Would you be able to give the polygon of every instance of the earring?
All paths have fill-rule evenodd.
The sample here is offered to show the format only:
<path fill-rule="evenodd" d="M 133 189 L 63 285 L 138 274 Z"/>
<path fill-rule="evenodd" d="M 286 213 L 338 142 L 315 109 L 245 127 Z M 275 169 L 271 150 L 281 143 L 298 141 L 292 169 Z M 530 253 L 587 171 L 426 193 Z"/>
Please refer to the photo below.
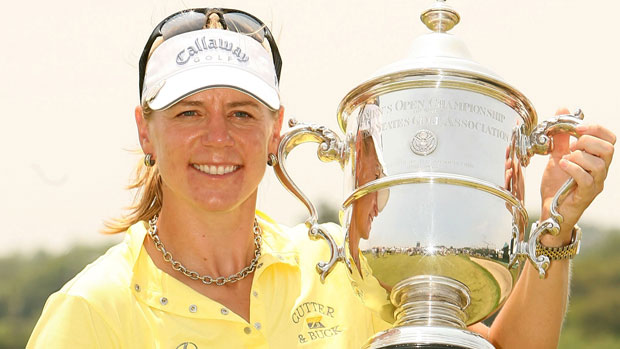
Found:
<path fill-rule="evenodd" d="M 273 153 L 269 153 L 267 163 L 267 165 L 271 166 L 275 166 L 276 165 L 278 161 L 277 156 Z"/>
<path fill-rule="evenodd" d="M 146 154 L 144 159 L 144 163 L 146 167 L 153 167 L 155 163 L 155 161 L 152 157 L 152 154 L 148 153 L 149 154 Z"/>

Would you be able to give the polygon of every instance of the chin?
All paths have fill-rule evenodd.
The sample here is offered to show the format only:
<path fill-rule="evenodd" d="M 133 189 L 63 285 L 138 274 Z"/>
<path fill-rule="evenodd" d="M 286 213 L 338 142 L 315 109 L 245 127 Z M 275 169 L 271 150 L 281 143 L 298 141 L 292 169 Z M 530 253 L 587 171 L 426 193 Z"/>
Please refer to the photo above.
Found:
<path fill-rule="evenodd" d="M 245 196 L 240 193 L 229 193 L 231 192 L 223 193 L 220 192 L 216 193 L 210 192 L 201 194 L 197 197 L 194 197 L 194 202 L 206 211 L 213 212 L 231 211 L 244 205 L 247 201 L 252 199 L 252 195 Z M 235 194 L 237 195 L 230 195 Z"/>

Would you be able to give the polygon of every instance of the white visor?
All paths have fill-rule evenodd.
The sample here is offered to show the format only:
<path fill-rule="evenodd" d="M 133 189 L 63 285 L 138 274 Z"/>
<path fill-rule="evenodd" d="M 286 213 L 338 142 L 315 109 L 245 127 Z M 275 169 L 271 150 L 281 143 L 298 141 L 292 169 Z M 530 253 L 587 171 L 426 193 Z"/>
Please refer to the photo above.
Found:
<path fill-rule="evenodd" d="M 221 87 L 232 88 L 248 94 L 273 110 L 278 110 L 280 106 L 278 83 L 271 55 L 261 44 L 249 36 L 221 29 L 204 29 L 180 34 L 166 40 L 154 50 L 147 64 L 141 103 L 154 110 L 160 110 L 168 108 L 187 96 L 207 89 Z"/>

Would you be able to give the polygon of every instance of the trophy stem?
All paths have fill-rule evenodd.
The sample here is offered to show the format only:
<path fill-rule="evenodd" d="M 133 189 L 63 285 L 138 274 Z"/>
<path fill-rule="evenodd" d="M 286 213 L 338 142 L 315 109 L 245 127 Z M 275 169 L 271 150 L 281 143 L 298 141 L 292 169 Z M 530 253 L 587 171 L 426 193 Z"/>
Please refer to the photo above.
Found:
<path fill-rule="evenodd" d="M 403 349 L 407 348 L 426 349 L 493 349 L 492 345 L 482 337 L 466 329 L 467 316 L 464 310 L 469 306 L 471 300 L 469 288 L 459 281 L 447 277 L 428 275 L 420 275 L 405 279 L 396 284 L 390 294 L 390 298 L 396 309 L 394 315 L 396 321 L 393 328 L 375 335 L 365 344 L 364 349 Z"/>
<path fill-rule="evenodd" d="M 395 285 L 391 293 L 391 300 L 396 308 L 394 315 L 396 320 L 395 327 L 408 326 L 441 326 L 461 328 L 465 328 L 467 317 L 464 310 L 470 303 L 469 289 L 463 284 L 453 279 L 439 276 L 421 275 L 403 280 Z"/>

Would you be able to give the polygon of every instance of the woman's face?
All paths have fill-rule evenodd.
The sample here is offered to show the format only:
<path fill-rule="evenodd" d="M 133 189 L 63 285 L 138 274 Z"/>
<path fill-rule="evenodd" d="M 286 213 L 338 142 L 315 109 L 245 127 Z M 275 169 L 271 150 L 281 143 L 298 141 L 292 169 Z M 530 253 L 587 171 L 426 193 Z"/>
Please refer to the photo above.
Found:
<path fill-rule="evenodd" d="M 358 157 L 356 163 L 356 180 L 358 188 L 363 185 L 379 178 L 381 174 L 381 169 L 375 149 L 371 137 L 358 137 L 358 139 L 363 138 L 362 142 L 358 141 L 357 153 Z M 361 238 L 368 239 L 372 223 L 374 219 L 379 213 L 377 202 L 378 192 L 375 191 L 368 194 L 359 199 L 354 202 L 352 222 L 354 226 L 355 232 Z"/>
<path fill-rule="evenodd" d="M 138 125 L 140 140 L 144 152 L 153 154 L 162 177 L 164 202 L 182 203 L 212 211 L 227 211 L 235 209 L 250 199 L 254 201 L 258 185 L 263 177 L 269 152 L 276 152 L 279 139 L 283 108 L 277 115 L 255 99 L 239 91 L 226 88 L 218 88 L 203 91 L 187 97 L 166 110 L 154 111 L 145 118 L 140 107 L 136 108 L 136 121 Z"/>

